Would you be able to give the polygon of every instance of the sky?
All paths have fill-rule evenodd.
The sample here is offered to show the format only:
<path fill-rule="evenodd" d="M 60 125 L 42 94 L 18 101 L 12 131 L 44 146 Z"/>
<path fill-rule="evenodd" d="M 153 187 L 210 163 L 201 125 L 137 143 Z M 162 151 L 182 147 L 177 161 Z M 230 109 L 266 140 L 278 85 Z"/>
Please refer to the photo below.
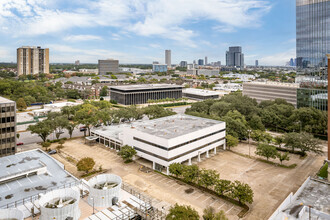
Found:
<path fill-rule="evenodd" d="M 220 61 L 225 65 L 225 53 L 229 46 L 241 46 L 245 57 L 245 63 L 249 65 L 254 64 L 255 60 L 259 60 L 259 65 L 284 65 L 290 58 L 295 57 L 295 0 L 0 0 L 0 62 L 16 62 L 16 48 L 23 46 L 39 46 L 50 49 L 50 63 L 73 63 L 76 59 L 83 63 L 97 63 L 97 59 L 105 59 L 109 58 L 118 59 L 120 63 L 142 63 L 149 64 L 153 61 L 165 62 L 165 49 L 170 49 L 172 53 L 172 63 L 176 64 L 183 60 L 189 63 L 207 56 L 209 62 Z"/>

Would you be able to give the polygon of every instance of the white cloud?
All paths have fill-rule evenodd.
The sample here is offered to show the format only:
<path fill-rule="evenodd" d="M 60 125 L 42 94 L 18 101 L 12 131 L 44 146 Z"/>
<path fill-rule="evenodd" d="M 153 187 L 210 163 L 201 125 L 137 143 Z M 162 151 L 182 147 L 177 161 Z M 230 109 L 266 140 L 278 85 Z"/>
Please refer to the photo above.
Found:
<path fill-rule="evenodd" d="M 186 25 L 202 20 L 211 20 L 219 24 L 212 29 L 224 32 L 231 32 L 238 28 L 255 27 L 260 25 L 260 21 L 263 15 L 269 11 L 271 7 L 268 0 L 157 0 L 150 1 L 146 0 L 83 0 L 79 1 L 73 0 L 69 2 L 78 6 L 61 10 L 57 7 L 56 2 L 60 2 L 64 0 L 1 0 L 0 5 L 0 23 L 11 23 L 11 30 L 13 34 L 22 35 L 40 35 L 65 31 L 75 28 L 97 27 L 101 26 L 108 27 L 116 27 L 122 30 L 127 30 L 141 36 L 155 36 L 173 40 L 183 45 L 193 47 L 197 46 L 192 39 L 199 34 L 185 27 Z M 113 36 L 114 41 L 119 37 Z M 2 21 L 6 18 L 8 22 Z"/>
<path fill-rule="evenodd" d="M 99 36 L 93 35 L 71 35 L 64 37 L 64 40 L 67 41 L 83 41 L 98 40 L 102 40 L 103 38 Z"/>
<path fill-rule="evenodd" d="M 283 65 L 283 66 L 292 58 L 296 57 L 296 50 L 294 49 L 290 49 L 290 50 L 279 53 L 272 55 L 267 56 L 260 59 L 259 60 L 259 64 L 262 65 Z"/>

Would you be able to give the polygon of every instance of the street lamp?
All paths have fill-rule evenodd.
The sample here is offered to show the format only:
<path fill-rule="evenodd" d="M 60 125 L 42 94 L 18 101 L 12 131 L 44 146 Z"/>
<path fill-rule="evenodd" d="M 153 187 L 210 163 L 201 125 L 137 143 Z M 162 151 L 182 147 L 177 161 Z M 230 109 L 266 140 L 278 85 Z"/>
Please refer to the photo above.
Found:
<path fill-rule="evenodd" d="M 94 198 L 91 198 L 91 199 L 93 202 L 93 216 L 95 214 L 94 207 Z"/>
<path fill-rule="evenodd" d="M 248 131 L 248 136 L 249 134 L 248 139 L 249 153 L 249 158 L 250 156 L 250 135 L 252 131 L 250 128 Z"/>

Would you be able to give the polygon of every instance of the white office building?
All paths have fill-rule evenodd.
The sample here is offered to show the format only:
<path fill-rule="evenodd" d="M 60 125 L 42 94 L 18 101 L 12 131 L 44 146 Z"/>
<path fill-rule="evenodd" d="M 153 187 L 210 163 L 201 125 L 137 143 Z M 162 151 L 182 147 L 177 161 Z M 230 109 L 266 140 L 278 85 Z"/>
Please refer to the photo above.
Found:
<path fill-rule="evenodd" d="M 216 153 L 218 148 L 226 149 L 225 134 L 226 136 L 226 126 L 225 122 L 180 114 L 152 120 L 134 122 L 130 124 L 123 124 L 119 126 L 110 126 L 99 128 L 92 130 L 92 135 L 98 137 L 97 141 L 107 146 L 116 148 L 118 151 L 120 146 L 127 145 L 131 146 L 135 148 L 138 156 L 147 160 L 151 161 L 153 165 L 153 169 L 161 171 L 165 169 L 167 174 L 169 174 L 169 165 L 173 163 L 178 163 L 187 162 L 191 165 L 191 159 L 196 158 L 199 162 L 202 156 L 208 158 L 210 153 Z"/>

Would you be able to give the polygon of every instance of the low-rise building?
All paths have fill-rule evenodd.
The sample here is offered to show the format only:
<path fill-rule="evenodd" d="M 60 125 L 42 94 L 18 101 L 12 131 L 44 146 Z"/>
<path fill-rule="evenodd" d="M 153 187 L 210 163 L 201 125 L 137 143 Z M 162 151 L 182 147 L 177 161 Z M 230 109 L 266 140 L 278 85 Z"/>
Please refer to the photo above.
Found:
<path fill-rule="evenodd" d="M 112 73 L 118 73 L 119 71 L 119 61 L 117 60 L 112 59 L 108 59 L 106 60 L 98 60 L 98 73 L 101 75 L 106 75 L 106 74 L 111 72 Z"/>
<path fill-rule="evenodd" d="M 111 99 L 116 101 L 121 104 L 127 105 L 144 104 L 148 102 L 148 100 L 156 100 L 168 98 L 176 98 L 174 99 L 182 98 L 182 86 L 177 85 L 165 84 L 143 84 L 139 85 L 113 86 L 110 87 L 110 95 Z"/>
<path fill-rule="evenodd" d="M 219 76 L 219 70 L 217 69 L 188 69 L 187 72 L 188 75 L 195 75 L 202 76 L 200 75 L 209 76 Z"/>
<path fill-rule="evenodd" d="M 289 103 L 290 103 L 296 107 L 297 107 L 297 89 L 299 88 L 299 84 L 293 83 L 288 83 L 266 82 L 249 82 L 247 83 L 243 83 L 243 95 L 246 95 L 252 98 L 254 98 L 259 102 L 266 100 L 274 100 L 279 98 L 285 100 Z"/>
<path fill-rule="evenodd" d="M 224 122 L 187 115 L 174 115 L 157 119 L 135 122 L 118 126 L 110 126 L 93 129 L 91 132 L 92 135 L 98 137 L 97 141 L 107 146 L 119 148 L 123 145 L 128 145 L 133 147 L 137 152 L 137 156 L 141 157 L 152 162 L 153 169 L 161 171 L 165 168 L 167 175 L 169 172 L 169 166 L 173 163 L 181 163 L 187 161 L 190 165 L 193 158 L 197 158 L 197 162 L 201 160 L 201 156 L 209 157 L 210 152 L 216 153 L 219 148 L 226 149 L 225 137 L 226 133 L 226 124 Z"/>
<path fill-rule="evenodd" d="M 241 91 L 242 89 L 242 84 L 238 83 L 226 83 L 222 84 L 215 84 L 215 87 L 213 87 L 213 90 L 218 90 L 232 92 L 237 91 Z"/>
<path fill-rule="evenodd" d="M 153 64 L 152 67 L 153 72 L 167 72 L 168 68 L 168 66 L 163 64 Z"/>
<path fill-rule="evenodd" d="M 16 153 L 16 102 L 2 97 L 0 97 L 0 157 L 11 155 Z"/>
<path fill-rule="evenodd" d="M 187 88 L 185 89 L 184 89 L 182 93 L 184 98 L 185 97 L 191 99 L 199 100 L 214 99 L 218 99 L 219 97 L 219 93 L 215 91 L 206 90 L 202 89 Z"/>

